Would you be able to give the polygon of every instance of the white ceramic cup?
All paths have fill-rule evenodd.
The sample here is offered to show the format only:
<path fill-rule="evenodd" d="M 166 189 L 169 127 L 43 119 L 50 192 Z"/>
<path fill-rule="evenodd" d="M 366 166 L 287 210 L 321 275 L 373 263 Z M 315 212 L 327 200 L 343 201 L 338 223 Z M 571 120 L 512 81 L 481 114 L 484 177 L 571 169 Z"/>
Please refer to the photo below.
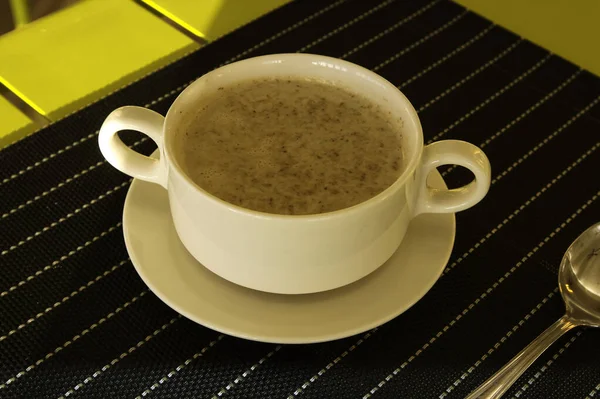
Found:
<path fill-rule="evenodd" d="M 165 117 L 149 109 L 129 106 L 117 109 L 108 116 L 100 129 L 99 144 L 104 157 L 117 169 L 135 178 L 159 184 L 167 189 L 173 221 L 179 237 L 192 256 L 217 275 L 239 285 L 267 292 L 289 294 L 312 293 L 336 288 L 356 281 L 380 267 L 398 248 L 412 218 L 422 213 L 444 213 L 461 211 L 478 203 L 489 190 L 491 171 L 489 161 L 479 148 L 466 142 L 451 140 L 437 142 L 424 147 L 422 129 L 416 111 L 407 98 L 393 85 L 375 73 L 349 62 L 324 56 L 304 54 L 278 54 L 248 59 L 224 66 L 202 76 L 183 91 L 174 102 Z M 194 113 L 198 99 L 222 86 L 246 79 L 289 75 L 309 78 L 341 86 L 360 93 L 403 119 L 403 142 L 405 170 L 393 185 L 375 197 L 352 207 L 324 214 L 291 216 L 262 213 L 235 206 L 217 198 L 196 185 L 183 171 L 174 151 L 174 143 L 185 123 Z M 427 176 L 434 168 L 447 164 L 461 165 L 473 172 L 475 179 L 464 187 L 447 190 L 434 189 L 427 186 Z M 122 130 L 137 130 L 149 136 L 159 146 L 160 160 L 144 156 L 127 147 L 116 134 Z"/>

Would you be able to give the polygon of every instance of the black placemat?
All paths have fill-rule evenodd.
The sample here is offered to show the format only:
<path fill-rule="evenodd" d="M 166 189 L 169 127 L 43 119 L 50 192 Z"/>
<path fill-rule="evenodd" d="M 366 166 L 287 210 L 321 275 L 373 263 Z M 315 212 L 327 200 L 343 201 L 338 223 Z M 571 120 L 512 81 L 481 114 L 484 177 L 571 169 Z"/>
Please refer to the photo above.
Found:
<path fill-rule="evenodd" d="M 350 1 L 296 1 L 0 152 L 0 398 L 76 397 L 273 398 L 460 398 L 476 387 L 563 313 L 555 275 L 563 252 L 577 235 L 600 218 L 598 168 L 600 160 L 600 79 L 448 1 Z M 109 111 L 124 104 L 141 104 L 164 113 L 178 93 L 193 79 L 225 63 L 262 54 L 297 51 L 319 53 L 347 59 L 375 70 L 401 88 L 419 111 L 427 139 L 461 138 L 482 146 L 492 161 L 494 180 L 488 197 L 478 206 L 457 216 L 457 240 L 447 270 L 430 292 L 409 311 L 376 330 L 346 339 L 317 345 L 279 346 L 252 342 L 221 335 L 179 316 L 148 291 L 129 262 L 122 238 L 121 221 L 123 203 L 130 180 L 105 163 L 96 146 L 97 129 Z M 587 398 L 600 397 L 600 331 L 580 330 L 568 334 L 542 356 L 506 396 L 524 398 Z M 466 183 L 471 177 L 460 168 L 443 172 L 451 187 Z M 150 141 L 132 133 L 127 140 L 145 154 L 153 150 Z"/>

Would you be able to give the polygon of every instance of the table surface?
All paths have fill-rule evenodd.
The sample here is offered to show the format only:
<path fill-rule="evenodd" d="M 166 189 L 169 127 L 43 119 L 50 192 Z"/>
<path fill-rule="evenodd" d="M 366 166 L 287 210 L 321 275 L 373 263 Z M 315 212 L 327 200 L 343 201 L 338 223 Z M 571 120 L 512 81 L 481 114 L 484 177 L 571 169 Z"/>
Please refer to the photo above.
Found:
<path fill-rule="evenodd" d="M 2 124 L 0 128 L 0 149 L 4 146 L 6 140 L 4 133 L 19 132 L 22 136 L 35 130 L 34 122 L 30 119 L 18 109 L 12 105 L 9 101 L 0 95 L 0 115 L 2 115 Z"/>
<path fill-rule="evenodd" d="M 564 251 L 578 234 L 600 219 L 598 166 L 600 161 L 600 79 L 587 72 L 447 0 L 383 1 L 340 0 L 333 2 L 298 1 L 285 6 L 210 45 L 7 148 L 0 152 L 0 341 L 0 397 L 33 397 L 320 398 L 461 398 L 487 378 L 564 312 L 557 286 L 557 269 Z M 373 331 L 334 342 L 313 345 L 279 346 L 227 337 L 182 318 L 149 292 L 132 267 L 123 244 L 121 223 L 123 203 L 130 180 L 104 162 L 96 145 L 97 130 L 108 112 L 121 105 L 140 104 L 164 114 L 178 93 L 195 78 L 221 65 L 254 55 L 298 51 L 342 57 L 376 71 L 399 87 L 418 109 L 427 141 L 451 138 L 463 139 L 480 145 L 492 160 L 493 178 L 490 193 L 480 205 L 457 215 L 457 239 L 446 272 L 427 295 L 406 313 Z M 540 358 L 506 396 L 522 398 L 592 398 L 600 396 L 600 330 L 580 329 L 567 334 Z M 459 168 L 442 173 L 450 186 L 465 184 L 471 177 Z M 148 139 L 135 147 L 146 154 L 153 149 Z M 124 135 L 130 145 L 141 137 L 133 133 Z"/>
<path fill-rule="evenodd" d="M 36 111 L 52 120 L 58 119 L 98 98 L 97 92 L 106 94 L 123 86 L 126 81 L 132 81 L 167 63 L 161 60 L 174 60 L 199 47 L 198 43 L 144 10 L 132 1 L 112 0 L 86 1 L 8 33 L 0 38 L 0 82 L 11 90 Z M 110 29 L 106 24 L 110 20 Z"/>
<path fill-rule="evenodd" d="M 250 2 L 245 0 L 204 0 L 200 2 L 193 2 L 186 0 L 140 0 L 145 3 L 189 32 L 208 41 L 212 41 L 219 38 L 233 29 L 239 27 L 288 2 L 290 0 L 254 0 Z"/>
<path fill-rule="evenodd" d="M 572 62 L 589 70 L 600 76 L 600 55 L 598 51 L 593 51 L 600 36 L 600 24 L 596 23 L 600 13 L 600 2 L 593 0 L 579 0 L 575 1 L 561 0 L 457 0 L 457 2 L 504 27 L 561 56 Z"/>

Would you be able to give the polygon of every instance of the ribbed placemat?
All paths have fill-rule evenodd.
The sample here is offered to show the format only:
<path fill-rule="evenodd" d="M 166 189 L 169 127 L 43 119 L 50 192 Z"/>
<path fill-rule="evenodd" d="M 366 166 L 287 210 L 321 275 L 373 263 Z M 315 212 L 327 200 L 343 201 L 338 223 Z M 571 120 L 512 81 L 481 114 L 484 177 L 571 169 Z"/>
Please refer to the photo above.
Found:
<path fill-rule="evenodd" d="M 600 79 L 447 0 L 385 1 L 296 1 L 0 152 L 0 398 L 84 397 L 263 398 L 463 398 L 564 312 L 557 288 L 557 269 L 564 250 L 577 235 L 600 218 L 600 150 Z M 110 110 L 125 104 L 143 105 L 164 113 L 180 91 L 195 78 L 223 64 L 248 57 L 279 52 L 308 52 L 340 57 L 372 69 L 399 87 L 418 109 L 427 141 L 456 137 L 480 145 L 487 153 L 494 169 L 490 195 L 476 207 L 457 215 L 457 240 L 447 270 L 430 292 L 408 312 L 375 330 L 343 340 L 315 345 L 281 346 L 257 343 L 225 336 L 182 318 L 149 292 L 132 267 L 124 247 L 121 224 L 123 202 L 131 180 L 105 163 L 97 147 L 97 129 Z M 507 394 L 507 398 L 592 398 L 600 396 L 600 331 L 580 329 L 568 334 L 547 352 Z M 443 171 L 450 187 L 466 183 L 471 177 L 458 168 Z M 141 152 L 150 153 L 153 145 L 136 133 L 127 138 Z"/>

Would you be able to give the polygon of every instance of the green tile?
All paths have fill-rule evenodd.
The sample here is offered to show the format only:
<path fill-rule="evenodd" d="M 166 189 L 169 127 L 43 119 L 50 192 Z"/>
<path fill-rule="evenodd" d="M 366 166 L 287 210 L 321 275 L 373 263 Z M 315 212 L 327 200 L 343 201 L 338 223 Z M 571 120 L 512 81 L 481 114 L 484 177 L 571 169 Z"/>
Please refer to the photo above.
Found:
<path fill-rule="evenodd" d="M 23 137 L 34 130 L 36 126 L 34 124 L 28 117 L 15 107 L 7 100 L 4 97 L 0 96 L 0 148 L 1 148 Z"/>
<path fill-rule="evenodd" d="M 194 49 L 199 48 L 199 44 L 166 23 L 134 2 L 121 0 L 87 0 L 48 16 L 0 37 L 0 81 L 37 111 L 53 120 L 57 119 L 97 99 L 164 64 Z"/>
<path fill-rule="evenodd" d="M 211 41 L 249 22 L 290 1 L 290 0 L 206 0 L 199 1 L 178 0 L 142 0 L 151 7 L 194 34 L 207 40 Z"/>

